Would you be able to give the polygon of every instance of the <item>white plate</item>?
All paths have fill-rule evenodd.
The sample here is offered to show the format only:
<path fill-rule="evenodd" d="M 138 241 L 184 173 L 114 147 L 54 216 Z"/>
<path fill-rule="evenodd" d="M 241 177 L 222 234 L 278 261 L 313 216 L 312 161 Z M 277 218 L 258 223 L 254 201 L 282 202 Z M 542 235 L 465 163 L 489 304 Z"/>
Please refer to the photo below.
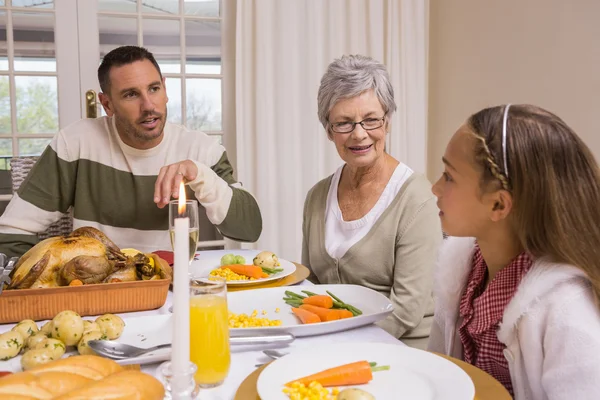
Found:
<path fill-rule="evenodd" d="M 117 341 L 123 343 L 145 348 L 171 342 L 172 333 L 170 319 L 172 315 L 156 315 L 151 316 L 132 318 L 124 318 L 125 328 L 122 335 Z M 166 360 L 170 358 L 170 349 L 162 349 L 155 352 L 149 353 L 139 357 L 125 360 L 114 360 L 121 365 L 132 364 L 147 364 Z M 0 371 L 20 372 L 22 369 L 20 363 L 21 355 L 7 361 L 0 361 Z M 67 352 L 62 358 L 78 354 L 77 350 L 73 347 L 69 347 Z M 7 329 L 2 327 L 1 332 L 9 330 L 11 326 Z M 45 321 L 36 323 L 41 327 Z M 84 317 L 84 319 L 94 320 L 92 318 L 88 318 Z"/>
<path fill-rule="evenodd" d="M 227 294 L 229 311 L 238 314 L 251 314 L 255 309 L 258 313 L 258 317 L 281 320 L 282 326 L 255 328 L 237 328 L 231 330 L 234 332 L 242 331 L 250 335 L 260 335 L 287 332 L 299 337 L 324 334 L 346 330 L 371 324 L 388 316 L 392 311 L 393 307 L 388 298 L 377 292 L 362 286 L 338 284 L 340 285 L 333 285 L 298 286 L 267 288 L 245 291 L 232 292 Z M 311 324 L 302 324 L 283 300 L 286 290 L 301 294 L 301 290 L 306 290 L 319 294 L 326 294 L 327 290 L 331 292 L 345 302 L 354 306 L 362 311 L 362 315 L 340 320 Z M 267 315 L 262 315 L 264 310 Z M 277 307 L 280 311 L 276 312 Z"/>
<path fill-rule="evenodd" d="M 379 366 L 390 365 L 390 370 L 374 372 L 372 381 L 364 385 L 348 386 L 362 389 L 372 394 L 378 400 L 395 399 L 426 400 L 473 400 L 475 392 L 473 383 L 468 375 L 456 365 L 445 359 L 428 352 L 411 348 L 400 344 L 396 345 L 377 343 L 343 343 L 294 352 L 273 362 L 258 377 L 257 388 L 260 398 L 266 400 L 290 400 L 282 391 L 285 383 L 326 369 L 361 360 L 376 362 Z"/>
<path fill-rule="evenodd" d="M 252 264 L 254 257 L 262 251 L 259 250 L 217 250 L 213 251 L 202 251 L 196 256 L 190 267 L 190 273 L 196 277 L 208 277 L 209 273 L 220 266 L 220 261 L 223 256 L 227 254 L 233 254 L 243 256 L 246 260 L 246 264 Z M 279 258 L 280 266 L 276 268 L 282 268 L 283 271 L 272 275 L 267 278 L 259 279 L 251 281 L 230 281 L 226 283 L 229 285 L 253 285 L 281 279 L 295 272 L 296 267 L 292 262 Z"/>

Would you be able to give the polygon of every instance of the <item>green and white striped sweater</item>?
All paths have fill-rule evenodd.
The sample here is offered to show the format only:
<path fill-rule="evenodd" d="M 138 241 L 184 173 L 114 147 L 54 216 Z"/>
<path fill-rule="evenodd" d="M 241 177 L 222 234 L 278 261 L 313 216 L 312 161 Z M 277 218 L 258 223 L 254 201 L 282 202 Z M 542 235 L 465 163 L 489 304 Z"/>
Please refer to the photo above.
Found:
<path fill-rule="evenodd" d="M 214 139 L 202 132 L 190 131 L 181 126 L 167 123 L 164 130 L 164 138 L 158 146 L 148 150 L 138 150 L 123 143 L 116 130 L 113 117 L 102 117 L 95 119 L 84 119 L 65 128 L 56 135 L 9 204 L 0 219 L 0 252 L 12 255 L 21 255 L 38 242 L 36 233 L 42 232 L 72 205 L 74 214 L 74 228 L 90 225 L 101 230 L 120 247 L 132 247 L 145 251 L 171 248 L 168 230 L 168 206 L 160 210 L 153 201 L 155 181 L 162 166 L 189 159 L 198 165 L 198 177 L 187 185 L 187 198 L 197 198 L 208 219 L 225 236 L 235 240 L 252 242 L 258 239 L 262 230 L 261 214 L 255 198 L 234 180 L 232 167 L 222 146 Z"/>

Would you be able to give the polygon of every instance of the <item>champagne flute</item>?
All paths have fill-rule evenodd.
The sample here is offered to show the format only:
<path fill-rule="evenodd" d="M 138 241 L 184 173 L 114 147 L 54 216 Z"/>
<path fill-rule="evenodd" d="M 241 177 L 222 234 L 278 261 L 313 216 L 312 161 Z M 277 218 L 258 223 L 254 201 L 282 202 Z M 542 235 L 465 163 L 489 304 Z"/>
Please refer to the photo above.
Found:
<path fill-rule="evenodd" d="M 174 200 L 169 202 L 169 230 L 171 242 L 174 251 L 175 235 L 175 219 L 178 218 L 185 217 L 189 218 L 189 263 L 193 261 L 197 249 L 197 245 L 199 238 L 199 227 L 198 208 L 198 204 L 196 200 L 186 200 L 185 205 L 185 211 L 180 215 L 178 210 L 179 200 Z"/>

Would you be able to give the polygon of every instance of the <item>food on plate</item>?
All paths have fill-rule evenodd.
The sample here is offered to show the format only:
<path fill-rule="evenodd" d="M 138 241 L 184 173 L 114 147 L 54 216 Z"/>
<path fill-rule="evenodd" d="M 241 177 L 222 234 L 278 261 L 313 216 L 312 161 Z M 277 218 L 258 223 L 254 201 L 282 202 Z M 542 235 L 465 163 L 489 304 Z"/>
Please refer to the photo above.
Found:
<path fill-rule="evenodd" d="M 320 372 L 294 380 L 285 384 L 290 388 L 296 382 L 307 385 L 314 381 L 319 382 L 323 387 L 342 386 L 366 384 L 373 379 L 372 373 L 378 371 L 389 370 L 390 366 L 377 366 L 375 362 L 370 363 L 367 361 L 359 361 L 342 365 L 324 370 Z"/>
<path fill-rule="evenodd" d="M 77 344 L 83 335 L 84 325 L 83 320 L 80 315 L 73 311 L 67 310 L 59 313 L 53 319 L 53 324 L 52 337 L 60 340 L 67 346 L 72 346 Z"/>
<path fill-rule="evenodd" d="M 25 343 L 29 337 L 39 332 L 38 326 L 36 324 L 33 320 L 24 320 L 20 322 L 15 326 L 11 329 L 20 333 Z"/>
<path fill-rule="evenodd" d="M 322 322 L 319 316 L 305 309 L 292 307 L 292 310 L 294 314 L 298 317 L 303 324 L 317 323 Z"/>
<path fill-rule="evenodd" d="M 16 331 L 10 331 L 0 334 L 0 360 L 4 361 L 14 357 L 18 355 L 24 345 L 24 341 L 20 333 Z"/>
<path fill-rule="evenodd" d="M 60 358 L 65 354 L 66 348 L 65 344 L 59 340 L 51 338 L 46 338 L 45 340 L 38 343 L 33 347 L 28 348 L 33 350 L 42 349 L 46 349 L 50 354 L 52 359 L 56 360 Z"/>
<path fill-rule="evenodd" d="M 8 289 L 42 288 L 64 286 L 74 286 L 114 281 L 115 278 L 124 281 L 155 279 L 171 279 L 172 275 L 171 267 L 163 260 L 154 254 L 147 255 L 139 252 L 131 256 L 126 255 L 107 237 L 100 231 L 90 226 L 77 229 L 67 236 L 52 237 L 39 242 L 22 256 L 15 267 Z"/>
<path fill-rule="evenodd" d="M 51 320 L 47 322 L 40 328 L 39 332 L 45 334 L 47 337 L 51 337 L 52 336 L 53 326 L 53 321 Z"/>
<path fill-rule="evenodd" d="M 84 329 L 83 333 L 84 335 L 89 332 L 96 331 L 101 331 L 100 327 L 95 321 L 85 320 L 83 321 L 84 325 Z"/>
<path fill-rule="evenodd" d="M 104 340 L 108 338 L 100 331 L 96 330 L 90 331 L 85 333 L 80 341 L 77 346 L 78 353 L 82 355 L 96 355 L 96 352 L 89 347 L 88 342 L 91 340 Z"/>
<path fill-rule="evenodd" d="M 94 321 L 85 321 L 75 312 L 67 310 L 56 315 L 53 319 L 45 324 L 39 332 L 35 322 L 28 320 L 21 321 L 10 331 L 0 334 L 0 359 L 4 361 L 17 356 L 23 349 L 24 351 L 21 361 L 21 365 L 25 371 L 42 364 L 59 359 L 64 355 L 67 347 L 76 346 L 79 354 L 95 354 L 87 344 L 89 340 L 105 340 L 109 338 L 113 340 L 119 338 L 123 331 L 125 324 L 121 318 L 112 314 L 106 314 L 99 317 Z M 35 332 L 32 336 L 29 332 Z"/>
<path fill-rule="evenodd" d="M 34 368 L 47 363 L 54 360 L 52 356 L 52 352 L 47 349 L 32 349 L 34 350 L 29 350 L 22 355 L 20 362 L 23 371 L 27 371 Z"/>
<path fill-rule="evenodd" d="M 231 265 L 221 266 L 220 269 L 228 269 L 237 274 L 246 276 L 250 278 L 260 279 L 268 277 L 269 275 L 263 271 L 261 267 L 253 265 L 248 265 L 235 264 Z"/>
<path fill-rule="evenodd" d="M 123 320 L 119 316 L 112 314 L 106 314 L 99 317 L 95 320 L 96 324 L 99 326 L 100 330 L 109 340 L 113 340 L 119 338 L 124 330 L 125 324 Z"/>
<path fill-rule="evenodd" d="M 246 264 L 246 261 L 244 257 L 240 255 L 237 255 L 230 253 L 225 255 L 221 258 L 220 265 L 222 266 L 226 265 L 241 264 Z"/>
<path fill-rule="evenodd" d="M 305 296 L 286 290 L 284 300 L 288 305 L 292 306 L 292 310 L 302 323 L 307 323 L 305 320 L 311 321 L 308 323 L 325 322 L 348 318 L 362 314 L 362 311 L 353 306 L 342 301 L 328 290 L 326 295 L 317 294 L 307 291 L 301 291 L 307 295 Z M 314 317 L 302 312 L 301 316 L 295 309 L 302 309 L 318 317 L 320 321 L 316 321 Z"/>
<path fill-rule="evenodd" d="M 283 392 L 292 400 L 337 400 L 337 396 L 339 392 L 339 388 L 334 388 L 329 391 L 329 389 L 323 387 L 319 382 L 313 381 L 306 385 L 298 382 L 296 382 L 289 387 L 284 387 Z"/>
<path fill-rule="evenodd" d="M 10 375 L 13 373 L 9 371 L 0 371 L 0 378 L 4 377 L 5 376 Z"/>
<path fill-rule="evenodd" d="M 281 326 L 282 322 L 281 320 L 272 320 L 268 318 L 263 318 L 257 317 L 259 311 L 255 310 L 249 315 L 243 313 L 241 314 L 229 313 L 228 319 L 230 328 L 247 328 L 254 327 L 277 326 Z M 267 315 L 264 312 L 263 315 Z"/>
<path fill-rule="evenodd" d="M 314 296 L 309 296 L 303 299 L 301 303 L 329 309 L 333 308 L 333 300 L 330 296 L 326 295 L 312 295 Z"/>
<path fill-rule="evenodd" d="M 39 332 L 29 337 L 26 343 L 26 348 L 28 349 L 32 349 L 36 348 L 37 344 L 38 344 L 46 340 L 48 337 L 45 333 L 41 332 Z"/>
<path fill-rule="evenodd" d="M 33 367 L 29 371 L 8 375 L 0 379 L 0 398 L 17 399 L 55 399 L 66 400 L 124 398 L 151 400 L 162 400 L 164 396 L 164 387 L 157 379 L 140 371 L 126 370 L 114 361 L 97 356 L 85 355 L 66 358 Z"/>
<path fill-rule="evenodd" d="M 336 400 L 375 400 L 375 397 L 371 394 L 361 389 L 355 388 L 348 388 L 339 392 Z"/>
<path fill-rule="evenodd" d="M 245 275 L 241 275 L 234 272 L 230 269 L 221 267 L 211 271 L 209 275 L 212 277 L 220 277 L 225 278 L 226 281 L 249 281 L 247 280 L 253 281 L 257 278 L 251 278 Z"/>
<path fill-rule="evenodd" d="M 274 268 L 281 265 L 277 256 L 273 253 L 269 251 L 261 251 L 253 260 L 253 264 L 258 266 L 270 268 Z"/>

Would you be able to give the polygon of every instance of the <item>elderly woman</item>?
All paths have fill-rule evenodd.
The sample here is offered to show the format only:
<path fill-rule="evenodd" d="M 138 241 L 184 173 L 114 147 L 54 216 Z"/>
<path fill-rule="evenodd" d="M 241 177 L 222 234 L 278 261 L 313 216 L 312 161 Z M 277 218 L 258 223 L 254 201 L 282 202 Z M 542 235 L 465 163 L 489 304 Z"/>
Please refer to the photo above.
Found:
<path fill-rule="evenodd" d="M 344 56 L 330 64 L 322 79 L 318 94 L 318 116 L 344 163 L 334 174 L 317 183 L 307 194 L 304 208 L 302 261 L 311 271 L 311 280 L 316 283 L 329 284 L 358 284 L 380 292 L 390 299 L 393 305 L 393 313 L 378 325 L 411 347 L 426 348 L 434 309 L 432 294 L 432 273 L 442 235 L 435 197 L 431 194 L 431 184 L 427 179 L 385 152 L 385 140 L 390 128 L 390 117 L 396 109 L 392 87 L 385 66 L 365 56 Z"/>

